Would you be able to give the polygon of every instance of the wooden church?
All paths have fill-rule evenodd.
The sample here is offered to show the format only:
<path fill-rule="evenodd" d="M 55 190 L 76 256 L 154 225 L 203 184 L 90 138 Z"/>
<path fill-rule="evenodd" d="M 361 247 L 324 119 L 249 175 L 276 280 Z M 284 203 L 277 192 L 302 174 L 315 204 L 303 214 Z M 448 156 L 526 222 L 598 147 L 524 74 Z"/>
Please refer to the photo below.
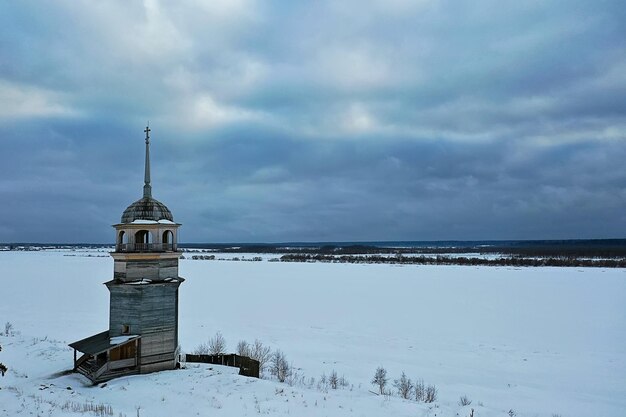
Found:
<path fill-rule="evenodd" d="M 86 376 L 95 384 L 120 376 L 174 369 L 178 364 L 178 290 L 184 279 L 178 276 L 178 265 L 180 254 L 177 248 L 177 234 L 180 224 L 175 223 L 171 212 L 166 206 L 152 197 L 150 174 L 150 129 L 146 126 L 145 149 L 145 172 L 143 197 L 129 206 L 122 215 L 120 223 L 115 225 L 116 233 L 116 250 L 110 254 L 114 260 L 114 270 L 113 279 L 105 283 L 110 293 L 109 329 L 69 345 L 74 349 L 74 370 Z"/>

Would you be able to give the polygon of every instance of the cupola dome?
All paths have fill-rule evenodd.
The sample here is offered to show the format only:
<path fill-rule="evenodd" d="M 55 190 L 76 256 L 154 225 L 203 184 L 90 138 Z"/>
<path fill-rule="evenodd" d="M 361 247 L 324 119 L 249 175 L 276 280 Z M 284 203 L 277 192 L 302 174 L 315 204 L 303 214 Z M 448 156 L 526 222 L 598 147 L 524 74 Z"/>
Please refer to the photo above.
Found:
<path fill-rule="evenodd" d="M 121 223 L 131 223 L 137 220 L 149 220 L 154 221 L 167 220 L 173 222 L 173 216 L 169 209 L 162 203 L 151 197 L 143 197 L 130 205 L 123 213 L 121 219 Z"/>

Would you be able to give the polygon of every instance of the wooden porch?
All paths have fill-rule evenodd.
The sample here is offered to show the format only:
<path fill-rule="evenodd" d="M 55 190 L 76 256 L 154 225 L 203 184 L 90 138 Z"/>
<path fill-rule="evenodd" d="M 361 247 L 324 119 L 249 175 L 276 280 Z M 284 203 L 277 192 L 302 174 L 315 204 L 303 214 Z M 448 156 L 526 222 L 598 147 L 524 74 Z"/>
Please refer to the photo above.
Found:
<path fill-rule="evenodd" d="M 69 345 L 74 349 L 74 370 L 90 379 L 95 384 L 100 383 L 118 377 L 140 373 L 139 359 L 141 343 L 141 337 L 137 335 L 133 335 L 110 338 L 108 331 L 100 333 Z M 78 352 L 84 353 L 79 357 L 76 356 Z"/>

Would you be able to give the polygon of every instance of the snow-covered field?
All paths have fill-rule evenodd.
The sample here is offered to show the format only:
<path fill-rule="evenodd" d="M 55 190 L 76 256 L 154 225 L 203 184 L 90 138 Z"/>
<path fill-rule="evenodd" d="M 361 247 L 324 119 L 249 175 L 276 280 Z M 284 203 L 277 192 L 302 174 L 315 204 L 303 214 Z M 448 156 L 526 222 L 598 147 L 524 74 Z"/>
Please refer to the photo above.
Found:
<path fill-rule="evenodd" d="M 0 252 L 0 332 L 8 320 L 20 334 L 0 337 L 0 360 L 11 369 L 0 381 L 0 416 L 42 415 L 51 416 L 80 415 L 89 404 L 109 406 L 114 416 L 236 416 L 261 414 L 307 416 L 468 416 L 472 407 L 476 417 L 507 416 L 510 409 L 518 416 L 626 416 L 626 269 L 460 267 L 266 262 L 250 262 L 181 260 L 180 272 L 187 280 L 180 288 L 180 340 L 184 350 L 191 351 L 219 330 L 225 337 L 232 352 L 240 339 L 259 339 L 273 348 L 280 348 L 307 381 L 335 370 L 350 382 L 349 388 L 323 391 L 304 383 L 291 386 L 270 380 L 258 380 L 237 376 L 236 369 L 210 365 L 189 365 L 187 369 L 111 380 L 104 388 L 90 386 L 82 376 L 60 374 L 72 366 L 72 350 L 65 345 L 108 328 L 108 291 L 102 283 L 112 278 L 113 261 L 105 252 L 83 251 Z M 419 378 L 438 387 L 438 400 L 433 405 L 374 395 L 370 383 L 377 365 L 387 368 L 391 381 L 405 371 L 410 378 Z M 461 394 L 473 400 L 471 406 L 458 406 Z"/>

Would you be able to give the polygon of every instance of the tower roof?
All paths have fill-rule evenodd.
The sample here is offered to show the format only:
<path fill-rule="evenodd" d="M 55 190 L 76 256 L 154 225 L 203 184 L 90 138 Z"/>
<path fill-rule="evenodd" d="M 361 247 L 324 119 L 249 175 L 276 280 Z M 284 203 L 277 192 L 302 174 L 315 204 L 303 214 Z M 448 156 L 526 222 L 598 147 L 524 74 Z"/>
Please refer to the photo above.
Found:
<path fill-rule="evenodd" d="M 146 145 L 145 158 L 145 167 L 143 193 L 143 198 L 132 203 L 123 213 L 121 219 L 121 223 L 131 223 L 137 220 L 149 220 L 153 221 L 166 220 L 173 221 L 173 216 L 170 210 L 162 203 L 152 197 L 152 191 L 150 175 L 150 152 L 149 154 L 150 138 L 149 134 L 151 130 L 148 125 L 144 131 L 146 135 L 145 141 Z"/>
<path fill-rule="evenodd" d="M 121 223 L 131 223 L 136 220 L 150 220 L 154 221 L 165 220 L 173 221 L 173 216 L 169 209 L 162 203 L 151 197 L 143 197 L 130 205 L 123 213 L 121 219 Z"/>

